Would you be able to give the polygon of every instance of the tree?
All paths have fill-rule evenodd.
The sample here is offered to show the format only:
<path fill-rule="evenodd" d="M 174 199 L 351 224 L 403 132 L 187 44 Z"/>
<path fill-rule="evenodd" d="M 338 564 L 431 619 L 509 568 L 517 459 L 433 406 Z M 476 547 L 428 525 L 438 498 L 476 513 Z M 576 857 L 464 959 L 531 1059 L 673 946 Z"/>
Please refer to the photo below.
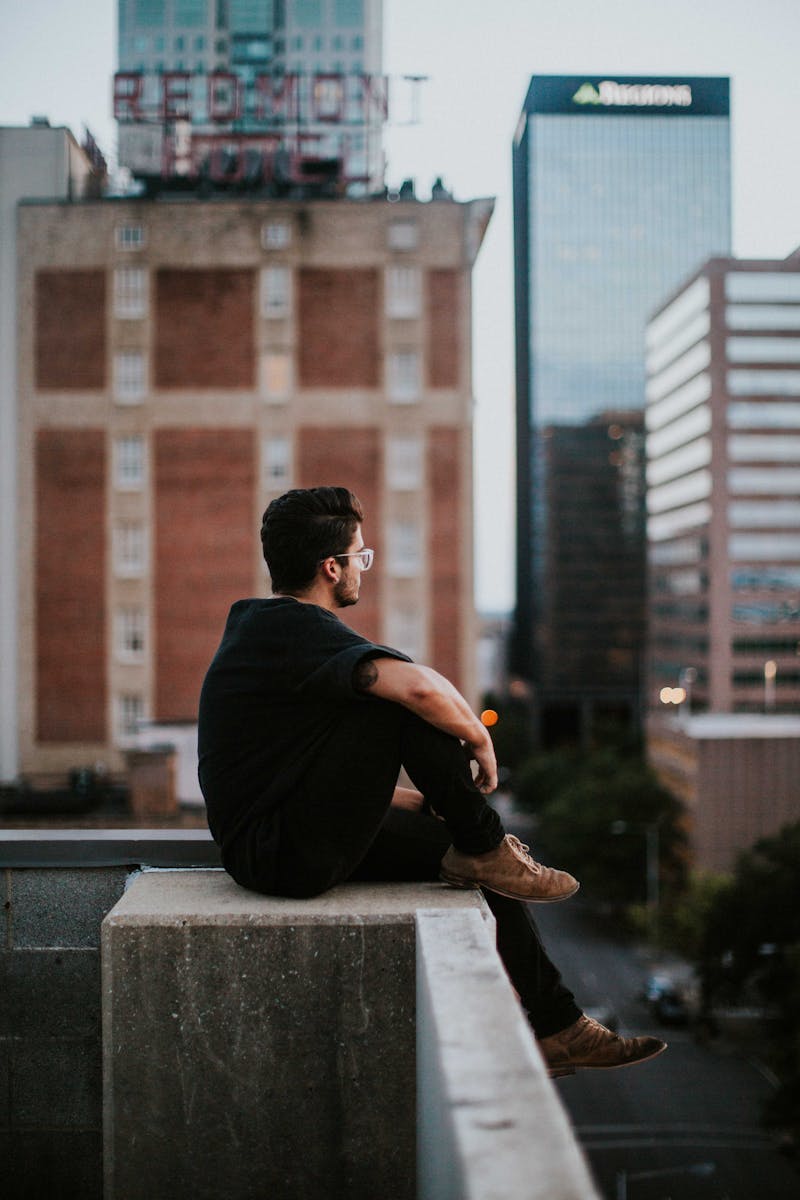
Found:
<path fill-rule="evenodd" d="M 715 1003 L 744 1003 L 761 1005 L 773 1018 L 763 1026 L 767 1050 L 781 1084 L 768 1106 L 769 1121 L 793 1129 L 795 1138 L 800 1138 L 800 823 L 784 827 L 776 836 L 760 840 L 753 848 L 739 857 L 734 875 L 712 900 L 700 949 L 700 970 L 705 1003 L 710 1010 Z"/>
<path fill-rule="evenodd" d="M 518 802 L 538 812 L 540 836 L 552 861 L 578 875 L 586 895 L 617 905 L 627 905 L 647 898 L 647 828 L 658 828 L 660 878 L 663 884 L 675 886 L 683 878 L 683 836 L 680 825 L 681 807 L 661 785 L 640 756 L 611 746 L 585 754 L 566 750 L 538 757 L 524 766 L 519 777 Z"/>

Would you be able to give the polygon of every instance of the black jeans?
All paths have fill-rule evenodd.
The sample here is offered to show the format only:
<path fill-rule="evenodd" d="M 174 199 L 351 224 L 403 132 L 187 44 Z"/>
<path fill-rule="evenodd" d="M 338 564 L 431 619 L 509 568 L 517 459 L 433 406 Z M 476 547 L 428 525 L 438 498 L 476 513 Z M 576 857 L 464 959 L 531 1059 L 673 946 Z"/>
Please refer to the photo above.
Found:
<path fill-rule="evenodd" d="M 473 783 L 468 756 L 457 739 L 440 731 L 399 705 L 371 698 L 341 706 L 328 747 L 322 747 L 305 774 L 301 791 L 279 811 L 275 879 L 258 881 L 259 890 L 290 896 L 316 895 L 345 880 L 400 881 L 438 880 L 441 859 L 451 843 L 464 853 L 479 854 L 493 849 L 505 837 L 502 823 Z M 582 1014 L 545 951 L 527 904 L 486 891 L 485 896 L 496 921 L 498 951 L 539 1038 L 563 1030 Z M 441 820 L 425 812 L 416 813 L 389 807 L 401 765 Z M 239 878 L 247 887 L 255 884 Z"/>

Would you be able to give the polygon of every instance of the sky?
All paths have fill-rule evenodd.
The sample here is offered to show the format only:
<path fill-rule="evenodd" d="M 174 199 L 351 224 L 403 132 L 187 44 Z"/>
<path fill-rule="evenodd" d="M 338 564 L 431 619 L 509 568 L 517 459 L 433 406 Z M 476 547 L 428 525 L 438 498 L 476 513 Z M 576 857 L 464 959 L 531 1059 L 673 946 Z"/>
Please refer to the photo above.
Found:
<path fill-rule="evenodd" d="M 423 199 L 439 174 L 459 200 L 492 195 L 496 209 L 475 268 L 473 302 L 476 496 L 476 597 L 480 610 L 505 610 L 513 605 L 514 477 L 513 422 L 513 283 L 511 207 L 511 143 L 531 74 L 728 75 L 732 78 L 733 188 L 733 252 L 744 257 L 783 257 L 800 244 L 800 74 L 796 65 L 800 38 L 800 0 L 638 0 L 479 0 L 384 0 L 384 68 L 389 75 L 427 75 L 421 94 L 421 122 L 388 128 L 386 139 L 389 185 L 413 176 Z M 86 123 L 105 152 L 113 152 L 116 131 L 111 116 L 111 78 L 116 66 L 116 0 L 0 0 L 0 45 L 4 50 L 0 81 L 0 124 L 27 124 L 32 114 L 46 114 L 54 125 L 68 125 L 79 138 Z"/>

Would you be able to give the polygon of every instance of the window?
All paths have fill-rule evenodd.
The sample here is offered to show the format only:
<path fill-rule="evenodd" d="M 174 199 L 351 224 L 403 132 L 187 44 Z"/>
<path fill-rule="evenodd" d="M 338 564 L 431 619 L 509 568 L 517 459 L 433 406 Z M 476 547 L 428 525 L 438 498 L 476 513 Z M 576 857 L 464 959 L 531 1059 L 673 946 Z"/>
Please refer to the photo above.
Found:
<path fill-rule="evenodd" d="M 118 489 L 124 491 L 132 491 L 139 490 L 144 486 L 145 472 L 144 439 L 139 436 L 119 437 L 115 442 L 115 482 Z"/>
<path fill-rule="evenodd" d="M 322 24 L 322 0 L 294 0 L 293 9 L 294 21 L 297 26 L 311 28 Z"/>
<path fill-rule="evenodd" d="M 289 246 L 291 241 L 291 226 L 286 222 L 273 221 L 264 223 L 261 230 L 261 236 L 262 248 L 270 250 L 283 249 Z"/>
<path fill-rule="evenodd" d="M 146 241 L 144 228 L 139 225 L 124 225 L 116 227 L 115 233 L 116 247 L 120 250 L 131 250 L 140 249 L 144 247 Z"/>
<path fill-rule="evenodd" d="M 390 489 L 400 491 L 414 491 L 422 487 L 422 438 L 414 435 L 390 435 L 387 440 L 386 451 L 386 469 L 387 485 Z"/>
<path fill-rule="evenodd" d="M 728 454 L 731 461 L 748 462 L 764 461 L 771 462 L 800 462 L 800 436 L 787 434 L 777 435 L 740 434 L 728 436 Z"/>
<path fill-rule="evenodd" d="M 800 403 L 791 401 L 780 403 L 739 401 L 729 404 L 727 415 L 729 428 L 751 429 L 795 429 L 800 428 Z"/>
<path fill-rule="evenodd" d="M 732 502 L 728 504 L 728 521 L 731 528 L 800 528 L 800 500 L 774 500 L 751 500 Z"/>
<path fill-rule="evenodd" d="M 117 578 L 139 578 L 145 573 L 146 561 L 146 552 L 145 531 L 143 523 L 136 521 L 122 521 L 114 527 L 113 542 L 114 568 Z"/>
<path fill-rule="evenodd" d="M 147 272 L 142 268 L 132 267 L 115 268 L 114 275 L 114 317 L 125 319 L 134 319 L 143 318 L 147 311 Z"/>
<path fill-rule="evenodd" d="M 261 315 L 267 319 L 282 318 L 289 315 L 291 303 L 291 273 L 289 268 L 285 266 L 272 266 L 261 269 Z"/>
<path fill-rule="evenodd" d="M 726 352 L 729 362 L 746 363 L 800 363 L 800 339 L 792 336 L 786 337 L 751 337 L 728 337 L 726 343 Z"/>
<path fill-rule="evenodd" d="M 419 574 L 421 566 L 421 542 L 419 526 L 415 520 L 402 518 L 389 521 L 387 531 L 388 555 L 388 573 L 395 578 L 413 578 Z"/>
<path fill-rule="evenodd" d="M 114 397 L 120 403 L 131 404 L 141 402 L 145 395 L 146 389 L 145 357 L 143 351 L 120 351 L 114 355 Z"/>
<path fill-rule="evenodd" d="M 363 0 L 335 0 L 335 4 L 334 11 L 336 24 L 344 27 L 350 27 L 360 25 L 364 20 L 364 9 Z"/>
<path fill-rule="evenodd" d="M 281 491 L 291 487 L 292 473 L 292 445 L 290 437 L 286 435 L 272 435 L 264 439 L 262 450 L 263 478 L 264 489 L 268 491 Z"/>
<path fill-rule="evenodd" d="M 800 272 L 742 272 L 728 272 L 725 278 L 725 291 L 726 299 L 734 301 L 761 301 L 768 302 L 795 301 L 800 300 Z"/>
<path fill-rule="evenodd" d="M 421 614 L 417 611 L 397 608 L 388 610 L 386 621 L 385 644 L 406 654 L 413 659 L 420 660 L 424 658 L 423 635 L 423 623 Z"/>
<path fill-rule="evenodd" d="M 411 349 L 392 353 L 388 356 L 388 390 L 390 401 L 397 403 L 413 403 L 419 399 L 420 391 L 420 369 L 419 354 Z"/>
<path fill-rule="evenodd" d="M 419 241 L 419 233 L 417 221 L 408 219 L 394 220 L 389 223 L 387 231 L 387 241 L 390 249 L 404 251 L 409 251 L 417 248 Z"/>
<path fill-rule="evenodd" d="M 272 352 L 263 354 L 261 359 L 260 388 L 261 395 L 268 403 L 283 403 L 288 399 L 291 388 L 291 362 L 290 355 L 286 352 Z"/>
<path fill-rule="evenodd" d="M 727 371 L 727 387 L 730 395 L 800 395 L 800 370 L 760 369 L 736 369 Z"/>
<path fill-rule="evenodd" d="M 115 640 L 116 654 L 118 661 L 128 663 L 138 663 L 143 661 L 145 644 L 144 619 L 143 609 L 136 607 L 126 607 L 118 610 L 115 619 Z"/>
<path fill-rule="evenodd" d="M 729 469 L 727 478 L 728 488 L 731 493 L 742 495 L 789 495 L 800 493 L 800 468 L 769 466 L 762 468 L 738 467 Z"/>
<path fill-rule="evenodd" d="M 135 738 L 145 718 L 144 700 L 141 695 L 132 693 L 125 693 L 117 696 L 117 732 L 119 741 L 129 742 Z"/>
<path fill-rule="evenodd" d="M 393 318 L 412 318 L 420 316 L 421 302 L 421 277 L 418 267 L 389 267 L 386 273 L 386 316 Z"/>

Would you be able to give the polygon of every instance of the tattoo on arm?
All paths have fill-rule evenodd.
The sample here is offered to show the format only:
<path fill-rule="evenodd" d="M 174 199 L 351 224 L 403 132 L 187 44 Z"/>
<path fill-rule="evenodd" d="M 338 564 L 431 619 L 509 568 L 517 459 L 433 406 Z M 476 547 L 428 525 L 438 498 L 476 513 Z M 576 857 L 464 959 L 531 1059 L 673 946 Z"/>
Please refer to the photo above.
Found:
<path fill-rule="evenodd" d="M 355 669 L 353 679 L 356 690 L 367 692 L 377 682 L 378 676 L 378 670 L 373 660 L 368 659 L 360 661 Z"/>

